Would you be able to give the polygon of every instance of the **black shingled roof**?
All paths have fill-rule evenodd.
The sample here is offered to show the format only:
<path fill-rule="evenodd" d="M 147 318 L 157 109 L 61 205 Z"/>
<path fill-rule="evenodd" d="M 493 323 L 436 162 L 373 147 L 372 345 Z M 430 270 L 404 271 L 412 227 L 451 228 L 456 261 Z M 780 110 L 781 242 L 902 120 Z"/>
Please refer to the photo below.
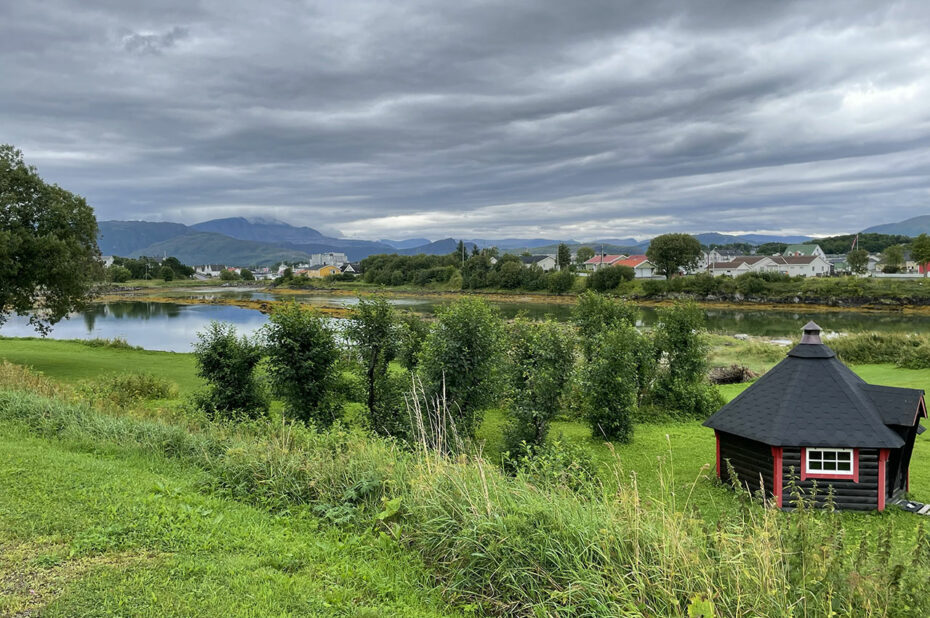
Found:
<path fill-rule="evenodd" d="M 792 349 L 786 358 L 707 420 L 705 426 L 775 446 L 821 446 L 883 448 L 900 448 L 904 443 L 901 437 L 886 425 L 913 426 L 923 390 L 869 385 L 836 358 L 834 352 L 819 340 L 819 327 L 814 326 L 817 331 L 810 343 L 802 343 Z"/>

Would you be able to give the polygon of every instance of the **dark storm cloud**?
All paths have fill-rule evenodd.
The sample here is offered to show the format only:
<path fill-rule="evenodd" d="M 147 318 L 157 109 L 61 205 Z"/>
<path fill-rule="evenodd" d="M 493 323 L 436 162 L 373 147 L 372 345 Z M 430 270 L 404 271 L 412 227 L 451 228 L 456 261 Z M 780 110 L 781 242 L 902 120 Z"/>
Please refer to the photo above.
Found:
<path fill-rule="evenodd" d="M 121 0 L 4 4 L 0 9 L 1 141 L 17 144 L 46 177 L 87 196 L 102 218 L 194 221 L 237 214 L 275 216 L 297 223 L 337 228 L 356 236 L 534 235 L 585 238 L 652 234 L 672 230 L 843 232 L 927 212 L 930 182 L 930 6 L 919 2 L 561 2 L 275 2 L 160 0 L 132 3 Z"/>

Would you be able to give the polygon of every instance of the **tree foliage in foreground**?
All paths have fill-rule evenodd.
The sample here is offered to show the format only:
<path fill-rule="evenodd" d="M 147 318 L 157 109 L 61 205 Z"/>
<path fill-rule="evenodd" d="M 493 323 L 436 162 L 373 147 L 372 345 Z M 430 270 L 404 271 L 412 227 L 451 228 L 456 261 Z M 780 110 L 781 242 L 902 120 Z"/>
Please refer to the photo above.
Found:
<path fill-rule="evenodd" d="M 633 428 L 633 416 L 638 406 L 639 382 L 637 366 L 637 349 L 641 342 L 642 337 L 635 327 L 626 322 L 617 322 L 596 337 L 591 345 L 594 349 L 593 358 L 585 363 L 583 371 L 583 383 L 586 400 L 586 418 L 594 436 L 611 441 L 627 442 L 631 439 Z"/>
<path fill-rule="evenodd" d="M 553 321 L 533 322 L 523 319 L 516 319 L 508 329 L 507 346 L 509 381 L 513 404 L 510 422 L 506 435 L 506 444 L 511 453 L 516 453 L 526 445 L 541 446 L 545 441 L 551 420 L 558 414 L 561 395 L 571 378 L 574 358 L 575 336 L 570 327 Z"/>
<path fill-rule="evenodd" d="M 0 145 L 0 326 L 10 314 L 29 315 L 29 324 L 43 333 L 68 314 L 84 306 L 95 281 L 101 280 L 103 276 L 96 239 L 98 229 L 93 210 L 82 198 L 56 185 L 44 182 L 35 168 L 25 163 L 21 152 L 8 145 Z"/>
<path fill-rule="evenodd" d="M 502 321 L 496 311 L 483 300 L 465 297 L 437 311 L 437 320 L 422 346 L 419 369 L 424 385 L 431 394 L 440 395 L 444 390 L 458 430 L 464 436 L 472 437 L 481 421 L 481 412 L 499 397 L 501 372 L 499 367 L 502 349 Z"/>
<path fill-rule="evenodd" d="M 250 418 L 264 415 L 268 409 L 268 401 L 255 375 L 255 369 L 262 357 L 261 346 L 246 336 L 239 337 L 234 325 L 226 323 L 212 322 L 205 331 L 199 332 L 194 351 L 198 375 L 208 382 L 207 390 L 198 397 L 197 405 L 212 418 Z"/>
<path fill-rule="evenodd" d="M 407 425 L 402 417 L 398 399 L 394 394 L 395 389 L 389 374 L 389 364 L 395 357 L 399 349 L 400 329 L 396 314 L 391 304 L 383 298 L 378 297 L 370 300 L 362 298 L 354 309 L 347 325 L 346 334 L 353 344 L 361 360 L 365 378 L 367 392 L 366 405 L 370 427 L 377 432 L 386 435 L 396 435 L 401 428 Z"/>
<path fill-rule="evenodd" d="M 275 309 L 264 329 L 265 348 L 268 358 L 268 369 L 274 393 L 286 403 L 286 415 L 307 422 L 312 421 L 327 427 L 337 418 L 338 410 L 333 397 L 336 379 L 335 370 L 339 352 L 335 337 L 320 313 L 292 302 Z"/>

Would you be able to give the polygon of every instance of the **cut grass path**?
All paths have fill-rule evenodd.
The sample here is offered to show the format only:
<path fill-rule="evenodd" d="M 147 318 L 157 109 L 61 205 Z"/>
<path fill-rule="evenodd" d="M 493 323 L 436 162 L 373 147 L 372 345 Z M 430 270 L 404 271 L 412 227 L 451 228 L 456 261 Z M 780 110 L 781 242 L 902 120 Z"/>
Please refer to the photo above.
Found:
<path fill-rule="evenodd" d="M 451 615 L 416 556 L 374 533 L 354 534 L 330 527 L 317 527 L 315 518 L 299 511 L 279 516 L 201 492 L 203 472 L 171 460 L 107 446 L 44 440 L 27 436 L 18 428 L 0 424 L 0 587 L 0 615 L 89 616 L 278 616 L 301 615 L 352 616 L 441 616 Z"/>

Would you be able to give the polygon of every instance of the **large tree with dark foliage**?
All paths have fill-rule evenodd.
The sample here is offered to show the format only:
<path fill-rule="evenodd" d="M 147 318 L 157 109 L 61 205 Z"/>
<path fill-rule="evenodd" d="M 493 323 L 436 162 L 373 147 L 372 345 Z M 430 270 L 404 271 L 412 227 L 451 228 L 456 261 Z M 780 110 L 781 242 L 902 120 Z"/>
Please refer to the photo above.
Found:
<path fill-rule="evenodd" d="M 0 325 L 12 314 L 29 315 L 29 323 L 43 333 L 67 314 L 83 307 L 91 291 L 93 283 L 104 278 L 96 241 L 97 224 L 93 211 L 82 198 L 56 185 L 44 182 L 35 168 L 26 164 L 20 151 L 8 145 L 0 145 Z"/>
<path fill-rule="evenodd" d="M 699 241 L 691 235 L 680 233 L 672 233 L 658 236 L 652 240 L 646 254 L 650 261 L 657 267 L 658 271 L 668 278 L 678 274 L 680 270 L 690 270 L 696 267 L 701 254 L 701 247 Z"/>

